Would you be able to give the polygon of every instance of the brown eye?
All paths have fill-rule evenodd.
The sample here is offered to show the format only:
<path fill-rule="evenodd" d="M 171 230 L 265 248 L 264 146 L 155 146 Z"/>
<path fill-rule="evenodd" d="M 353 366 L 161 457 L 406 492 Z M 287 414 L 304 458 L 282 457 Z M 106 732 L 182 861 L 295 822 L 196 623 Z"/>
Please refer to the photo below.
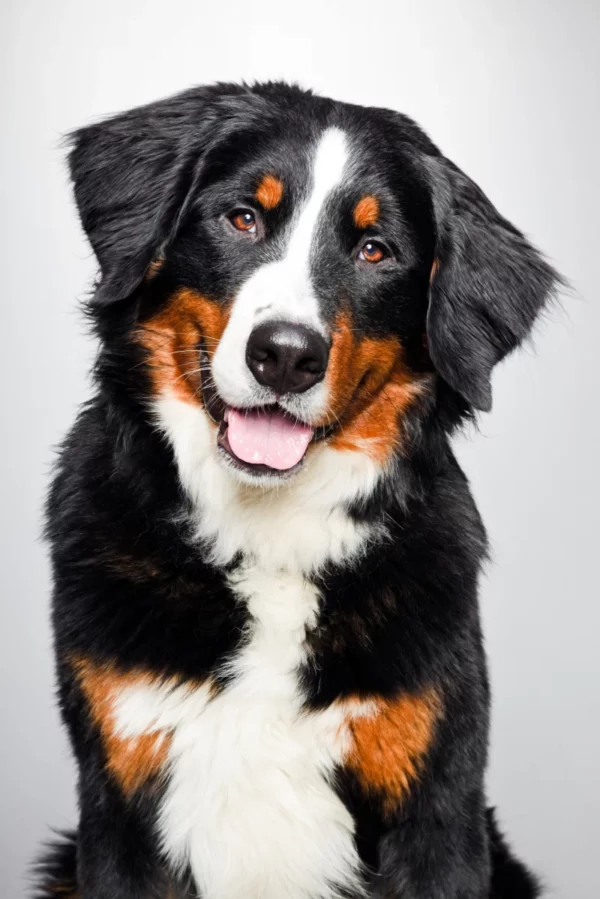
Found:
<path fill-rule="evenodd" d="M 257 228 L 256 217 L 250 210 L 239 210 L 230 215 L 230 220 L 235 228 L 240 231 L 251 233 L 256 233 Z"/>
<path fill-rule="evenodd" d="M 362 247 L 358 255 L 358 258 L 369 263 L 377 263 L 384 259 L 387 253 L 384 247 L 380 244 L 374 241 L 367 241 Z"/>

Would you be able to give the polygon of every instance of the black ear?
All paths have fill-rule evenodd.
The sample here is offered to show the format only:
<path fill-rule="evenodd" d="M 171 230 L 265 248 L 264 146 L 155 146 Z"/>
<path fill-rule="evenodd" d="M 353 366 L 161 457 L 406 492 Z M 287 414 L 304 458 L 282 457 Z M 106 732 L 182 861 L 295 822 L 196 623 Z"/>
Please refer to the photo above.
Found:
<path fill-rule="evenodd" d="M 494 366 L 521 343 L 530 331 L 535 319 L 560 281 L 559 277 L 521 233 L 502 217 L 475 183 L 444 157 L 427 156 L 426 163 L 433 192 L 433 202 L 437 228 L 436 260 L 432 273 L 427 328 L 429 350 L 433 363 L 443 378 L 475 408 L 486 411 L 492 407 L 491 374 Z"/>
<path fill-rule="evenodd" d="M 78 130 L 69 137 L 72 145 L 69 162 L 75 197 L 82 224 L 99 262 L 101 275 L 93 302 L 104 305 L 126 297 L 139 285 L 152 261 L 171 237 L 193 182 L 200 159 L 217 124 L 221 119 L 219 104 L 226 94 L 236 90 L 234 86 L 216 85 L 212 87 L 193 89 L 175 97 L 127 112 L 116 117 Z"/>

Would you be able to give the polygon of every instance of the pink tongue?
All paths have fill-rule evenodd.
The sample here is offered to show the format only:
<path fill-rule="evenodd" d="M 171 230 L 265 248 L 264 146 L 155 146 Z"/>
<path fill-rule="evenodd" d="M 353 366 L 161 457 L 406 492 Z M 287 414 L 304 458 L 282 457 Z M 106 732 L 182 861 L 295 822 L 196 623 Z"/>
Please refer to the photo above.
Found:
<path fill-rule="evenodd" d="M 279 410 L 241 411 L 228 409 L 226 415 L 228 426 L 227 436 L 230 447 L 236 457 L 247 463 L 265 465 L 277 470 L 286 470 L 291 468 L 301 460 L 313 435 L 313 430 L 308 426 L 285 416 Z"/>

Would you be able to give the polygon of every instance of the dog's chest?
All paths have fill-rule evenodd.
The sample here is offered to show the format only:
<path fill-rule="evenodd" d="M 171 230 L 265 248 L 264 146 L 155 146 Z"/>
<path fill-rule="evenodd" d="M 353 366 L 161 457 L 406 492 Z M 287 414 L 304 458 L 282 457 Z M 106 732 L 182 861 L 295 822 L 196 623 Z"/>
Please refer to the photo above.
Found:
<path fill-rule="evenodd" d="M 316 614 L 318 598 L 314 586 L 300 578 L 247 567 L 231 583 L 241 601 L 247 602 L 250 617 L 248 640 L 238 656 L 226 662 L 231 678 L 227 687 L 214 696 L 208 683 L 194 688 L 152 689 L 120 701 L 121 721 L 136 719 L 138 724 L 169 733 L 169 776 L 159 815 L 159 828 L 166 854 L 175 865 L 184 867 L 189 863 L 202 899 L 331 899 L 357 882 L 358 862 L 353 836 L 354 820 L 330 784 L 335 766 L 344 756 L 344 713 L 337 705 L 316 713 L 302 713 L 297 670 L 305 656 L 304 637 Z"/>

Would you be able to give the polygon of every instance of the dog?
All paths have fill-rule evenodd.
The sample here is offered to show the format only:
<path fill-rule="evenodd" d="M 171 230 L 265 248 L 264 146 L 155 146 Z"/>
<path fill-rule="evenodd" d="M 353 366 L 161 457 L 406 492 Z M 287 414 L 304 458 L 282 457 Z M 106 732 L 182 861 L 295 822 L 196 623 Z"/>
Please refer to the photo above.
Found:
<path fill-rule="evenodd" d="M 72 135 L 69 161 L 78 213 L 99 265 L 99 277 L 86 307 L 99 341 L 93 398 L 83 407 L 61 450 L 46 508 L 54 581 L 53 612 L 60 708 L 79 770 L 79 823 L 39 862 L 37 895 L 92 899 L 483 899 L 529 899 L 540 894 L 537 878 L 511 854 L 487 806 L 484 785 L 489 727 L 489 691 L 478 609 L 477 582 L 486 554 L 486 532 L 450 444 L 450 435 L 490 404 L 493 368 L 523 341 L 561 282 L 554 269 L 411 119 L 395 112 L 337 102 L 284 83 L 203 86 L 78 130 Z"/>

